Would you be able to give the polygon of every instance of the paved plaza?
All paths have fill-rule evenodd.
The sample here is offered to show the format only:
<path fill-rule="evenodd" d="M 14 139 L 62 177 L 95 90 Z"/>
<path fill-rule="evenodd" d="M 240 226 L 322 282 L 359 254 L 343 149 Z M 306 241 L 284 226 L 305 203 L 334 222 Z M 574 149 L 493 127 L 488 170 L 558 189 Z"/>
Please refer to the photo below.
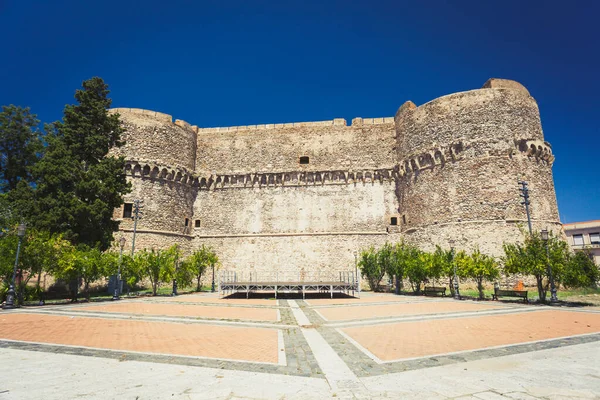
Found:
<path fill-rule="evenodd" d="M 600 398 L 600 310 L 596 307 L 558 307 L 536 306 L 515 302 L 488 302 L 364 293 L 360 299 L 339 297 L 301 299 L 285 296 L 277 300 L 266 298 L 220 298 L 215 294 L 203 293 L 182 296 L 126 299 L 116 302 L 35 307 L 0 312 L 0 399 L 59 399 L 78 398 L 101 399 L 319 399 L 323 398 L 496 399 L 533 399 Z"/>

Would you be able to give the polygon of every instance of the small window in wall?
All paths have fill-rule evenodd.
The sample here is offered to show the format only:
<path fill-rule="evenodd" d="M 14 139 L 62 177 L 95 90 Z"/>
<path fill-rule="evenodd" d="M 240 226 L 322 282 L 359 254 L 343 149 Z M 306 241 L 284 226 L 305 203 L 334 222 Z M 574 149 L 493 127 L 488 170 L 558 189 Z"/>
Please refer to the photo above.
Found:
<path fill-rule="evenodd" d="M 123 218 L 131 218 L 132 216 L 133 203 L 124 203 L 123 214 Z"/>
<path fill-rule="evenodd" d="M 590 243 L 593 244 L 600 244 L 600 232 L 596 232 L 598 233 L 590 233 Z"/>
<path fill-rule="evenodd" d="M 575 246 L 580 246 L 584 245 L 583 236 L 584 235 L 581 234 L 577 235 L 573 235 L 573 242 Z"/>
<path fill-rule="evenodd" d="M 299 160 L 299 163 L 302 164 L 309 164 L 309 157 L 307 156 L 301 156 Z"/>
<path fill-rule="evenodd" d="M 390 221 L 390 225 L 394 226 L 398 225 L 398 218 L 396 217 L 391 217 Z"/>
<path fill-rule="evenodd" d="M 201 222 L 198 218 L 196 221 L 195 219 L 195 228 L 200 228 L 201 226 Z"/>
<path fill-rule="evenodd" d="M 406 216 L 404 215 L 402 215 L 402 221 L 403 225 L 406 225 Z"/>
<path fill-rule="evenodd" d="M 185 227 L 188 227 L 189 223 L 189 219 L 187 218 L 185 218 Z"/>

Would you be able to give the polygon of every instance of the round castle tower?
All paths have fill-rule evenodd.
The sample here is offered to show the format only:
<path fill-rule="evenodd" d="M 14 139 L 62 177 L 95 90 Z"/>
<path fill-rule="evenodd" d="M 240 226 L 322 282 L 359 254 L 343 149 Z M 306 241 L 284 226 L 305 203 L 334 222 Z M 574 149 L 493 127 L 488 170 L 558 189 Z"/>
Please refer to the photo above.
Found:
<path fill-rule="evenodd" d="M 525 87 L 514 81 L 491 78 L 481 89 L 447 95 L 431 101 L 419 107 L 408 101 L 400 108 L 395 117 L 397 138 L 398 174 L 396 188 L 402 225 L 401 230 L 406 240 L 429 250 L 437 244 L 447 248 L 453 240 L 456 247 L 468 249 L 478 246 L 484 253 L 502 255 L 502 244 L 506 241 L 514 242 L 522 237 L 519 229 L 527 229 L 527 219 L 524 206 L 520 204 L 518 180 L 526 180 L 529 184 L 531 203 L 530 207 L 534 230 L 548 228 L 556 232 L 561 232 L 551 168 L 554 159 L 550 144 L 544 141 L 538 106 Z"/>
<path fill-rule="evenodd" d="M 194 183 L 198 183 L 194 173 L 196 154 L 196 137 L 197 127 L 192 127 L 184 121 L 176 120 L 173 124 L 171 115 L 142 109 L 116 108 L 111 111 L 119 114 L 125 130 L 123 137 L 126 143 L 123 147 L 113 150 L 113 154 L 125 156 L 126 162 L 126 172 L 132 184 L 132 192 L 124 198 L 125 206 L 115 211 L 115 218 L 122 219 L 120 229 L 126 232 L 133 232 L 133 221 L 129 216 L 128 205 L 136 199 L 142 200 L 142 214 L 137 227 L 140 236 L 136 236 L 136 248 L 163 247 L 174 242 L 187 245 L 192 236 L 189 235 L 192 221 L 193 207 L 196 195 Z M 164 240 L 165 234 L 171 236 L 171 240 Z"/>

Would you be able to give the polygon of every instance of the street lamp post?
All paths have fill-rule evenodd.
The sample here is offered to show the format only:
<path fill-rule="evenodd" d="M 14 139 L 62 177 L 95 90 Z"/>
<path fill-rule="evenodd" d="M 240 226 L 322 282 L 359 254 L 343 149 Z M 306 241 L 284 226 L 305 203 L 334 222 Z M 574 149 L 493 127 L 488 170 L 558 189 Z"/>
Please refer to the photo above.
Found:
<path fill-rule="evenodd" d="M 179 264 L 179 260 L 178 258 L 175 262 L 175 275 L 173 281 L 173 283 L 172 296 L 176 296 L 178 295 L 177 290 L 177 281 L 176 276 L 178 269 Z"/>
<path fill-rule="evenodd" d="M 549 233 L 547 229 L 543 229 L 541 232 L 541 238 L 545 243 L 547 259 L 546 258 L 547 266 L 547 272 L 549 277 L 551 289 L 551 303 L 556 303 L 558 302 L 556 286 L 553 278 L 552 269 L 550 264 L 549 241 Z"/>
<path fill-rule="evenodd" d="M 451 249 L 452 259 L 453 269 L 454 279 L 453 283 L 454 289 L 454 297 L 456 300 L 460 300 L 459 288 L 459 284 L 458 279 L 456 266 L 455 255 L 454 240 L 451 239 L 449 242 Z"/>
<path fill-rule="evenodd" d="M 120 293 L 121 271 L 123 250 L 125 245 L 126 240 L 124 236 L 119 239 L 120 249 L 118 268 L 118 274 L 117 272 L 115 287 L 113 296 L 112 300 L 120 300 L 119 293 L 120 295 Z"/>
<path fill-rule="evenodd" d="M 12 309 L 16 307 L 14 303 L 15 297 L 16 295 L 15 288 L 16 272 L 17 268 L 21 244 L 26 231 L 26 226 L 24 223 L 20 223 L 17 229 L 18 244 L 15 262 L 14 264 L 12 278 L 7 295 L 6 304 L 2 307 L 5 309 Z"/>
<path fill-rule="evenodd" d="M 355 268 L 354 281 L 354 283 L 357 287 L 358 285 L 358 260 L 357 262 L 358 256 L 358 252 L 356 251 L 354 251 Z"/>
<path fill-rule="evenodd" d="M 212 279 L 211 292 L 214 293 L 215 291 L 215 274 L 214 263 L 210 266 L 212 266 Z"/>

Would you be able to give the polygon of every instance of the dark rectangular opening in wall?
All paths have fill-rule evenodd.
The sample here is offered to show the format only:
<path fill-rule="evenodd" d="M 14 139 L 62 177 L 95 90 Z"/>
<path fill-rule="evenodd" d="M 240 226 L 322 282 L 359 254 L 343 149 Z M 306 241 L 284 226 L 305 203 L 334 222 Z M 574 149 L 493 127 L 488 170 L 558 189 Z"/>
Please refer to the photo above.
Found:
<path fill-rule="evenodd" d="M 123 214 L 123 218 L 131 218 L 132 216 L 133 203 L 124 203 Z"/>
<path fill-rule="evenodd" d="M 405 215 L 402 215 L 402 222 L 405 226 L 406 224 L 406 219 Z"/>
<path fill-rule="evenodd" d="M 198 219 L 196 220 L 195 221 L 195 228 L 200 228 L 201 224 L 200 220 Z"/>
<path fill-rule="evenodd" d="M 398 218 L 396 217 L 391 217 L 390 221 L 390 225 L 396 226 L 397 224 L 398 226 Z"/>
<path fill-rule="evenodd" d="M 299 160 L 299 163 L 302 164 L 309 164 L 309 157 L 307 156 L 301 156 Z"/>
<path fill-rule="evenodd" d="M 188 227 L 189 223 L 189 219 L 187 218 L 185 218 L 185 227 Z"/>

